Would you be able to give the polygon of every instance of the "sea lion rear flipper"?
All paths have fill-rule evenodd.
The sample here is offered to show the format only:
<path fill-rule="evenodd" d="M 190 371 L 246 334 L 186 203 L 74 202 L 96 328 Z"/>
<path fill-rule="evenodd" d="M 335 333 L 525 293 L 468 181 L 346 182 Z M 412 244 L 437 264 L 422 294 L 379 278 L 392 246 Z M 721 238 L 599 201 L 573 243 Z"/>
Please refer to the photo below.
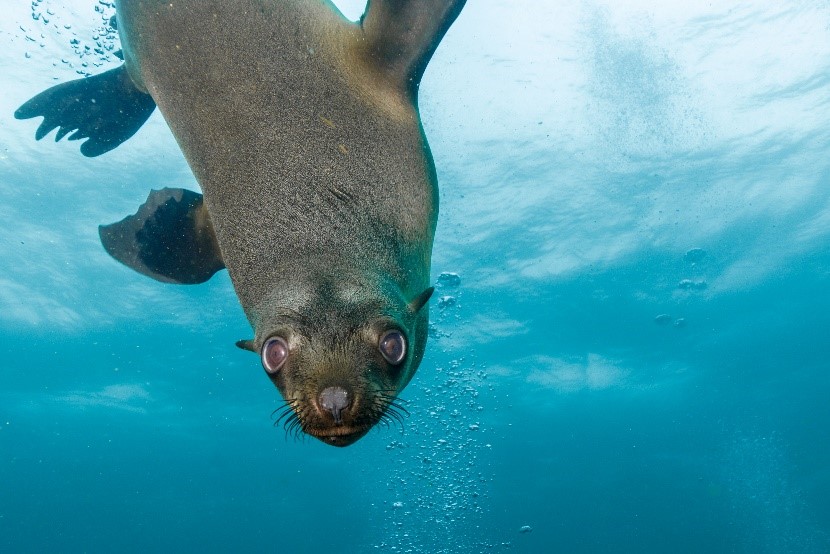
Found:
<path fill-rule="evenodd" d="M 427 64 L 442 38 L 463 7 L 466 0 L 369 0 L 366 10 L 360 22 L 369 47 L 369 54 L 373 63 L 378 64 L 401 85 L 410 92 L 416 91 Z"/>
<path fill-rule="evenodd" d="M 74 130 L 69 140 L 89 139 L 81 145 L 81 153 L 89 157 L 97 156 L 113 149 L 133 135 L 150 116 L 156 106 L 153 98 L 135 86 L 124 65 L 101 74 L 59 84 L 40 93 L 21 106 L 14 114 L 17 119 L 26 119 L 43 115 L 44 119 L 36 133 L 36 139 L 39 140 L 57 127 L 56 142 Z"/>
<path fill-rule="evenodd" d="M 205 282 L 215 273 L 225 267 L 219 249 L 211 222 L 201 194 L 182 189 L 164 188 L 150 193 L 146 202 L 142 204 L 136 213 L 117 223 L 99 226 L 99 235 L 106 251 L 117 260 L 140 273 L 163 282 L 183 284 L 195 284 Z"/>

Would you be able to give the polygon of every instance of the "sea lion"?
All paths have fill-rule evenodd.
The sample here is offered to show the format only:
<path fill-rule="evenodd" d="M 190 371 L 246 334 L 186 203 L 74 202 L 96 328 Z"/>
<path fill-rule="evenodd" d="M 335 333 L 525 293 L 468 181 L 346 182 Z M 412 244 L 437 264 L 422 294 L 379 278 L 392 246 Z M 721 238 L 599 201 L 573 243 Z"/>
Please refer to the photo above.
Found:
<path fill-rule="evenodd" d="M 349 22 L 326 0 L 118 0 L 116 17 L 125 64 L 102 74 L 58 85 L 34 97 L 15 112 L 17 118 L 45 117 L 35 136 L 39 139 L 57 127 L 57 138 L 86 139 L 80 151 L 89 157 L 106 153 L 133 135 L 158 105 L 202 189 L 202 194 L 179 189 L 154 190 L 135 215 L 99 228 L 103 246 L 113 257 L 137 271 L 166 283 L 201 283 L 226 267 L 242 307 L 254 331 L 254 338 L 236 344 L 261 355 L 263 367 L 286 401 L 288 426 L 336 446 L 351 445 L 377 423 L 397 417 L 395 398 L 411 379 L 423 356 L 427 337 L 430 261 L 438 208 L 436 172 L 416 107 L 420 78 L 437 45 L 462 8 L 466 0 L 370 0 L 359 23 Z"/>

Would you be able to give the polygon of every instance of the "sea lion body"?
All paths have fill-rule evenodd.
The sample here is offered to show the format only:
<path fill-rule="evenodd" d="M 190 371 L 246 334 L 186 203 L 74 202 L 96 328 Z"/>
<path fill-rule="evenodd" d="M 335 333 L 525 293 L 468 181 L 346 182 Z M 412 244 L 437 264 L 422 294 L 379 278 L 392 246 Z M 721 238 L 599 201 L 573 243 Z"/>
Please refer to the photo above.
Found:
<path fill-rule="evenodd" d="M 288 0 L 183 1 L 123 0 L 118 4 L 118 21 L 127 67 L 133 79 L 155 98 L 200 184 L 224 260 L 246 313 L 255 322 L 265 316 L 263 304 L 272 290 L 296 290 L 301 297 L 326 274 L 348 290 L 350 277 L 373 280 L 390 278 L 400 284 L 402 294 L 411 298 L 428 287 L 430 254 L 437 212 L 437 192 L 433 166 L 414 105 L 392 86 L 376 95 L 394 100 L 382 106 L 362 98 L 358 83 L 372 78 L 349 61 L 359 44 L 349 23 L 323 3 Z"/>
<path fill-rule="evenodd" d="M 15 113 L 20 118 L 44 115 L 37 139 L 57 127 L 59 138 L 76 128 L 73 138 L 89 138 L 80 149 L 87 157 L 103 154 L 131 136 L 158 105 L 199 182 L 203 195 L 180 189 L 154 190 L 136 214 L 100 229 L 102 242 L 112 256 L 143 274 L 165 282 L 200 283 L 225 266 L 256 336 L 238 344 L 261 354 L 265 370 L 286 399 L 288 429 L 301 430 L 333 445 L 345 446 L 360 438 L 377 422 L 399 417 L 396 395 L 406 386 L 420 363 L 426 345 L 430 260 L 438 208 L 435 170 L 417 111 L 417 87 L 424 69 L 438 43 L 463 6 L 465 0 L 371 0 L 360 23 L 349 22 L 324 0 L 119 0 L 117 21 L 125 65 L 100 75 L 59 85 L 36 96 Z"/>

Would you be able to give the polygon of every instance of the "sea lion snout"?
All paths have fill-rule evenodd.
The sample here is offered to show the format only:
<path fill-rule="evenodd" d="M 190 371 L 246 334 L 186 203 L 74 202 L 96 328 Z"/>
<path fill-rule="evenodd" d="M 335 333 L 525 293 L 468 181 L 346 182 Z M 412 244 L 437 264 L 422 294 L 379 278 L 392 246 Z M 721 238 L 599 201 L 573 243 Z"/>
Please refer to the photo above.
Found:
<path fill-rule="evenodd" d="M 344 388 L 338 386 L 336 387 L 327 387 L 319 394 L 318 404 L 321 411 L 330 413 L 334 419 L 334 422 L 338 425 L 342 423 L 342 412 L 350 406 L 351 402 L 351 397 Z"/>

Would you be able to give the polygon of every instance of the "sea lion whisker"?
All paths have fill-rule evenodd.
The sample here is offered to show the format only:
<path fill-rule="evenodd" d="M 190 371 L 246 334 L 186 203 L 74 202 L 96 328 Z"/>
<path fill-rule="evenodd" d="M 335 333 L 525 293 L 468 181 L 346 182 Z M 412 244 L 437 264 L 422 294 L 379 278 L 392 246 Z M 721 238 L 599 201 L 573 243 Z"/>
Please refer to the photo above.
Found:
<path fill-rule="evenodd" d="M 402 427 L 404 425 L 406 420 L 411 415 L 407 412 L 402 412 L 396 409 L 397 410 L 391 410 L 391 412 L 396 414 L 400 419 Z"/>
<path fill-rule="evenodd" d="M 391 418 L 398 422 L 402 427 L 404 422 L 402 416 L 397 412 L 393 410 L 391 410 L 387 408 L 383 414 L 383 416 L 386 416 Z"/>
<path fill-rule="evenodd" d="M 296 436 L 304 433 L 304 426 L 302 420 L 298 417 L 294 425 L 293 426 L 293 432 Z"/>
<path fill-rule="evenodd" d="M 290 407 L 290 403 L 288 401 L 284 400 L 277 407 L 277 408 L 272 411 L 271 415 L 272 417 L 277 413 L 282 410 L 283 410 L 287 407 Z"/>
<path fill-rule="evenodd" d="M 299 418 L 298 414 L 294 411 L 290 411 L 287 418 L 283 424 L 285 427 L 289 426 L 294 422 L 298 420 Z"/>
<path fill-rule="evenodd" d="M 274 423 L 275 426 L 279 425 L 282 420 L 287 417 L 296 416 L 295 412 L 294 412 L 293 408 L 289 407 L 288 408 L 288 409 L 282 413 L 279 417 Z"/>
<path fill-rule="evenodd" d="M 292 412 L 288 419 L 284 422 L 283 426 L 285 430 L 286 441 L 288 436 L 294 433 L 295 428 L 300 425 L 299 418 L 295 412 Z"/>
<path fill-rule="evenodd" d="M 385 401 L 390 401 L 394 399 L 395 397 L 394 395 L 382 393 L 383 392 L 379 392 L 375 395 L 379 398 Z"/>
<path fill-rule="evenodd" d="M 403 432 L 403 428 L 400 424 L 400 422 L 387 418 L 388 423 L 387 427 L 391 429 L 398 429 L 402 432 Z"/>
<path fill-rule="evenodd" d="M 305 436 L 306 436 L 305 432 L 301 423 L 300 423 L 293 429 L 293 434 L 295 442 L 298 440 L 305 441 Z"/>
<path fill-rule="evenodd" d="M 385 405 L 384 409 L 390 409 L 398 411 L 402 415 L 406 417 L 410 417 L 410 413 L 406 407 L 401 404 L 406 400 L 393 397 L 386 397 L 380 396 L 381 400 L 385 401 Z"/>
<path fill-rule="evenodd" d="M 392 409 L 398 411 L 402 416 L 408 417 L 412 414 L 403 406 L 399 404 L 394 401 L 388 403 L 388 409 Z"/>
<path fill-rule="evenodd" d="M 293 438 L 296 443 L 297 437 L 297 435 L 292 431 L 290 427 L 285 430 L 285 439 L 287 443 L 289 438 Z"/>
<path fill-rule="evenodd" d="M 396 403 L 402 405 L 411 403 L 406 399 L 401 398 L 391 394 L 378 393 L 377 396 L 388 403 L 392 404 Z"/>
<path fill-rule="evenodd" d="M 405 429 L 403 423 L 397 420 L 394 420 L 390 426 L 391 427 L 396 428 L 401 432 L 399 433 L 404 434 Z"/>
<path fill-rule="evenodd" d="M 296 430 L 299 424 L 297 420 L 293 420 L 286 430 L 286 437 L 290 437 L 296 442 L 297 438 L 297 434 Z"/>
<path fill-rule="evenodd" d="M 297 438 L 297 433 L 294 425 L 287 427 L 285 433 L 285 437 L 286 441 L 290 438 L 294 439 L 295 442 Z"/>
<path fill-rule="evenodd" d="M 396 427 L 400 428 L 400 429 L 403 434 L 404 428 L 403 421 L 398 417 L 388 412 L 381 414 L 381 420 L 388 422 L 388 427 Z"/>

